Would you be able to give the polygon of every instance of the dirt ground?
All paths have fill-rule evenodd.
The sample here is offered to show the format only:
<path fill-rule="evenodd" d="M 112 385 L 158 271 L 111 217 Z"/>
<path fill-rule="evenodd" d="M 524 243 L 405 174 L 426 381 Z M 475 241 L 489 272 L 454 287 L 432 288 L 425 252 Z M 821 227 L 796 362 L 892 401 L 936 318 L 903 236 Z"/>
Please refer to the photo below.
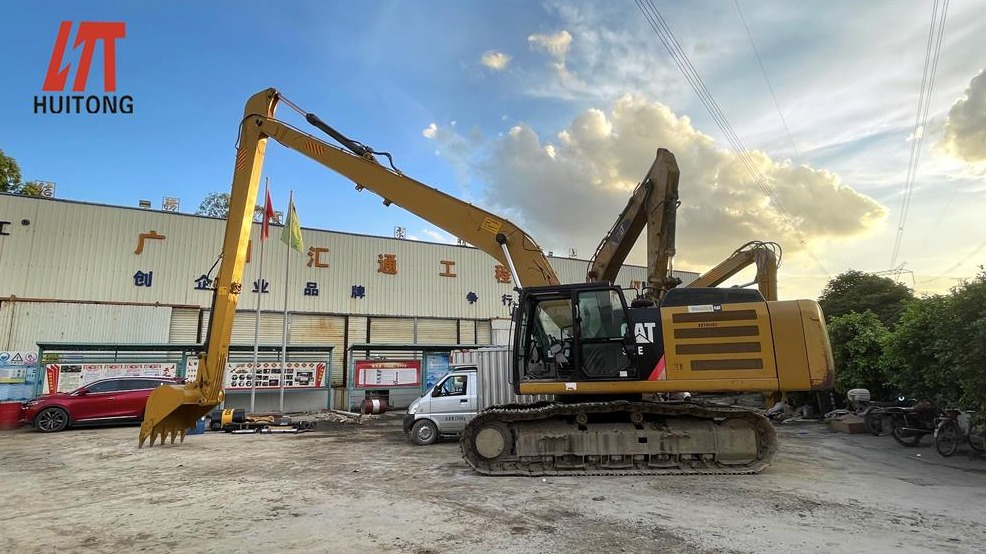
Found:
<path fill-rule="evenodd" d="M 0 433 L 0 552 L 409 552 L 417 554 L 515 552 L 890 552 L 984 552 L 986 546 L 986 461 L 963 452 L 945 460 L 932 447 L 904 448 L 888 437 L 834 433 L 818 422 L 778 426 L 781 448 L 772 468 L 756 476 L 531 478 L 478 476 L 465 465 L 454 442 L 416 448 L 402 436 L 399 412 L 362 425 L 320 423 L 318 431 L 294 435 L 233 435 L 213 432 L 188 437 L 183 445 L 136 449 L 138 427 L 75 430 L 47 435 L 27 430 Z"/>

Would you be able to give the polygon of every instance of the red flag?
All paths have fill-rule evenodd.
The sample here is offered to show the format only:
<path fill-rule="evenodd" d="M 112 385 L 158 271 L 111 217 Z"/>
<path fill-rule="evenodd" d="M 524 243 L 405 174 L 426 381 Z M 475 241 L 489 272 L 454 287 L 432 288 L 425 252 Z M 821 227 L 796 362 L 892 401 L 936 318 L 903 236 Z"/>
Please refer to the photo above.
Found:
<path fill-rule="evenodd" d="M 261 240 L 269 239 L 269 224 L 271 220 L 276 220 L 276 217 L 269 192 L 269 189 L 266 189 L 266 196 L 261 234 Z"/>

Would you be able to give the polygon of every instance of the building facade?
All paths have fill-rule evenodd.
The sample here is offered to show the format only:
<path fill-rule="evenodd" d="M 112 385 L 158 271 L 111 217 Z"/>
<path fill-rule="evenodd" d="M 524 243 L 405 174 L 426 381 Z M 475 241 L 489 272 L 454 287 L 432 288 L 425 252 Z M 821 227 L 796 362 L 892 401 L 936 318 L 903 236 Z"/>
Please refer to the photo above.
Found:
<path fill-rule="evenodd" d="M 0 194 L 0 351 L 38 351 L 38 343 L 201 344 L 208 330 L 211 297 L 210 280 L 216 274 L 225 220 L 178 213 Z M 334 405 L 344 406 L 351 355 L 417 357 L 416 350 L 375 352 L 368 345 L 462 345 L 493 344 L 517 299 L 508 269 L 487 254 L 472 247 L 430 243 L 302 228 L 304 252 L 293 251 L 277 239 L 281 228 L 273 228 L 270 239 L 260 242 L 260 224 L 254 226 L 233 333 L 233 345 L 253 345 L 256 332 L 261 345 L 281 345 L 287 313 L 287 344 L 294 346 L 331 346 L 326 382 L 332 382 Z M 553 257 L 549 258 L 562 283 L 584 282 L 588 261 Z M 310 409 L 328 404 L 325 391 L 291 395 L 294 409 Z M 646 268 L 625 265 L 616 282 L 625 288 L 646 280 Z M 687 283 L 698 274 L 675 272 Z"/>

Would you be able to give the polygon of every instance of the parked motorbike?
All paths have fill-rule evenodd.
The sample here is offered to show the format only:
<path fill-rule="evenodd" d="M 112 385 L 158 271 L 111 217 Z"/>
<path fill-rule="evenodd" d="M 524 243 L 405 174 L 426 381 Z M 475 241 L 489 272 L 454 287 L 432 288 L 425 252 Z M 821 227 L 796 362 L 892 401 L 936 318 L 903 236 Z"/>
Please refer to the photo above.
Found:
<path fill-rule="evenodd" d="M 871 401 L 862 406 L 862 411 L 856 413 L 864 418 L 864 427 L 871 434 L 875 436 L 879 436 L 890 429 L 891 412 L 888 412 L 888 408 L 899 408 L 910 407 L 914 405 L 916 401 L 903 395 L 899 395 L 894 401 L 886 402 Z"/>
<path fill-rule="evenodd" d="M 884 410 L 890 414 L 890 422 L 891 434 L 896 442 L 904 446 L 913 447 L 919 444 L 923 436 L 934 433 L 938 419 L 944 415 L 938 406 L 928 400 L 923 400 L 910 407 L 889 407 Z"/>
<path fill-rule="evenodd" d="M 960 443 L 968 443 L 972 449 L 981 452 L 986 451 L 986 424 L 975 424 L 975 412 L 952 409 L 948 409 L 943 416 L 939 418 L 934 434 L 935 446 L 940 455 L 948 457 L 955 453 Z"/>

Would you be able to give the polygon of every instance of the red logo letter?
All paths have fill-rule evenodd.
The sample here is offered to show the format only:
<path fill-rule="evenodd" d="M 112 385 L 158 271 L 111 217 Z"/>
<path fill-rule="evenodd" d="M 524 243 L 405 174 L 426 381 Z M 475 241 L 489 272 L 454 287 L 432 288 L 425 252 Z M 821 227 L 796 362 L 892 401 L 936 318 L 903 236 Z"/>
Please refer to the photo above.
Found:
<path fill-rule="evenodd" d="M 125 37 L 125 22 L 81 22 L 73 48 L 84 45 L 73 85 L 73 91 L 84 91 L 95 47 L 97 41 L 103 40 L 104 89 L 108 92 L 116 91 L 115 54 L 115 39 Z M 61 65 L 71 29 L 71 21 L 63 21 L 60 26 L 43 87 L 44 91 L 63 91 L 65 86 L 69 65 L 61 69 Z"/>

